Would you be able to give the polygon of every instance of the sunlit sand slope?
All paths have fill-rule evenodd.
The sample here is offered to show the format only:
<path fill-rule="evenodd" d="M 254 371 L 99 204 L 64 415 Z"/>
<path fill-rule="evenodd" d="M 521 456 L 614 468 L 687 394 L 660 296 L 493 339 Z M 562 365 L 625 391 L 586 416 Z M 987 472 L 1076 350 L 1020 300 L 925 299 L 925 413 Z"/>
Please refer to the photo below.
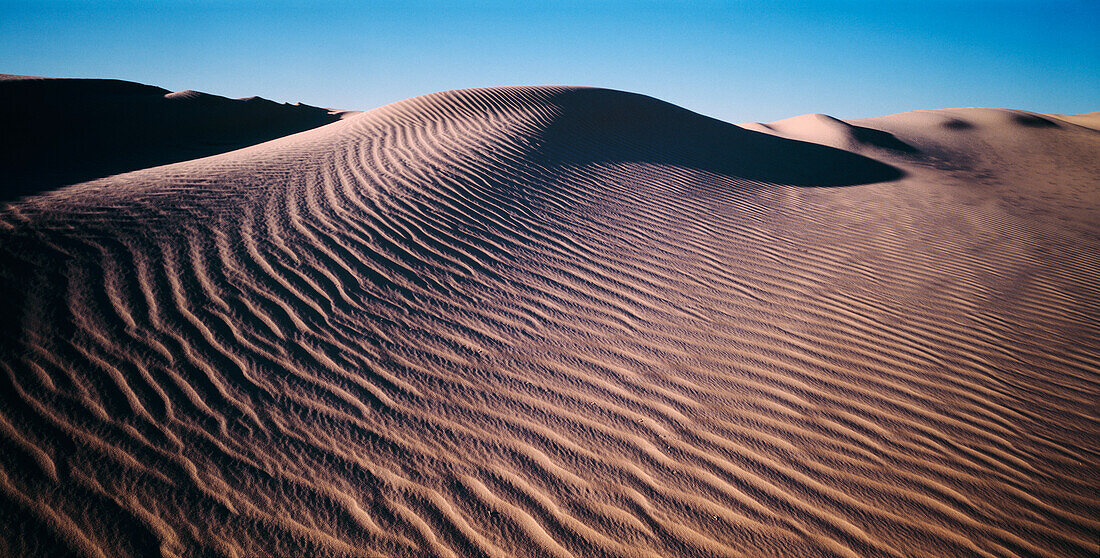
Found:
<path fill-rule="evenodd" d="M 457 91 L 411 99 L 326 126 L 230 153 L 80 184 L 9 205 L 0 215 L 0 555 L 725 556 L 1096 556 L 1100 513 L 1097 402 L 1100 389 L 1100 135 L 1089 122 L 1001 110 L 929 111 L 851 122 L 813 115 L 770 125 L 733 126 L 639 95 L 596 89 L 529 87 Z"/>

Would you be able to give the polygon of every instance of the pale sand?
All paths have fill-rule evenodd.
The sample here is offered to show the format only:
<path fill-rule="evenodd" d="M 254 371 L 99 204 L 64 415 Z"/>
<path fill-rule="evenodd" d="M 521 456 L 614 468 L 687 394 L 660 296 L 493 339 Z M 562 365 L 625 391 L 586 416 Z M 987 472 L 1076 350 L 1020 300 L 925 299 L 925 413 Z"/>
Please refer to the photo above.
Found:
<path fill-rule="evenodd" d="M 0 212 L 0 515 L 2 555 L 704 556 L 1096 556 L 1100 517 L 1097 401 L 1100 387 L 1100 138 L 1097 114 L 1062 117 L 991 109 L 934 110 L 847 122 L 817 115 L 737 128 L 634 93 L 565 87 L 519 87 L 458 91 L 420 97 L 242 150 L 67 187 L 11 204 Z"/>

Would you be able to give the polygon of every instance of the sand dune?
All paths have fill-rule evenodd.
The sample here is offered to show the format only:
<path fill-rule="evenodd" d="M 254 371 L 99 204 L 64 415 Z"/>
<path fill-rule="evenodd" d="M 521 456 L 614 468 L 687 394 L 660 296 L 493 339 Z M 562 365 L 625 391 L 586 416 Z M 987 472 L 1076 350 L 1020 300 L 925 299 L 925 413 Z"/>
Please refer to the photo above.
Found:
<path fill-rule="evenodd" d="M 925 111 L 847 122 L 815 114 L 769 125 L 728 125 L 638 94 L 568 87 L 518 87 L 456 91 L 415 98 L 250 148 L 70 186 L 9 204 L 0 214 L 0 398 L 0 555 L 718 556 L 1096 556 L 1100 519 L 1097 398 L 1100 385 L 1100 136 L 1094 119 L 983 109 Z"/>
<path fill-rule="evenodd" d="M 302 105 L 280 104 L 257 97 L 236 100 L 193 91 L 169 92 L 165 89 L 121 80 L 41 78 L 0 74 L 0 128 L 5 133 L 0 141 L 0 201 L 133 170 L 222 153 L 334 122 L 349 113 Z"/>

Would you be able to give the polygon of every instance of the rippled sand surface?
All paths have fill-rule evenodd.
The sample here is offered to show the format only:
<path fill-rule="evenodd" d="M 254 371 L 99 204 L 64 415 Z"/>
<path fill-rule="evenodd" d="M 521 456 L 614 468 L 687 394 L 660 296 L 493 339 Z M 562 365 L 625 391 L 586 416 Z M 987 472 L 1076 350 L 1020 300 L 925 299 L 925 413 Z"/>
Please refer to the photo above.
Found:
<path fill-rule="evenodd" d="M 598 89 L 525 87 L 456 91 L 415 98 L 250 148 L 71 186 L 8 204 L 0 217 L 0 556 L 88 556 L 1096 556 L 1100 526 L 1100 423 L 1100 121 L 1096 114 L 1067 117 L 988 109 L 923 111 L 852 122 L 814 114 L 770 124 L 728 125 L 644 96 Z"/>

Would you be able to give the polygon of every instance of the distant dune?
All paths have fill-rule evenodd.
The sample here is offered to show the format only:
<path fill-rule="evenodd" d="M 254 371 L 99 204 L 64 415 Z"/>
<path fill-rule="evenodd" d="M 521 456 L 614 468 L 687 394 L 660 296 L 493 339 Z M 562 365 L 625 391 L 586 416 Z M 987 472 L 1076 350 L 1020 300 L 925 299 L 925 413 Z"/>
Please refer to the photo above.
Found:
<path fill-rule="evenodd" d="M 729 125 L 642 95 L 598 89 L 547 86 L 461 90 L 415 98 L 244 149 L 58 188 L 26 164 L 23 188 L 42 192 L 5 205 L 0 218 L 0 556 L 85 556 L 1096 556 L 1100 526 L 1100 418 L 1100 124 L 1095 114 L 1064 117 L 998 109 L 932 109 L 850 122 L 813 114 L 770 124 Z M 51 115 L 21 132 L 91 168 L 99 162 Z M 85 131 L 124 145 L 138 138 L 106 118 Z M 153 106 L 200 102 L 145 89 L 133 93 Z M 227 112 L 200 119 L 204 127 L 230 122 L 242 101 L 216 101 Z"/>
<path fill-rule="evenodd" d="M 344 113 L 303 105 L 280 104 L 256 97 L 234 100 L 193 91 L 171 92 L 161 88 L 124 81 L 96 79 L 55 79 L 0 74 L 0 188 L 0 201 L 124 172 L 222 153 L 337 121 Z"/>

